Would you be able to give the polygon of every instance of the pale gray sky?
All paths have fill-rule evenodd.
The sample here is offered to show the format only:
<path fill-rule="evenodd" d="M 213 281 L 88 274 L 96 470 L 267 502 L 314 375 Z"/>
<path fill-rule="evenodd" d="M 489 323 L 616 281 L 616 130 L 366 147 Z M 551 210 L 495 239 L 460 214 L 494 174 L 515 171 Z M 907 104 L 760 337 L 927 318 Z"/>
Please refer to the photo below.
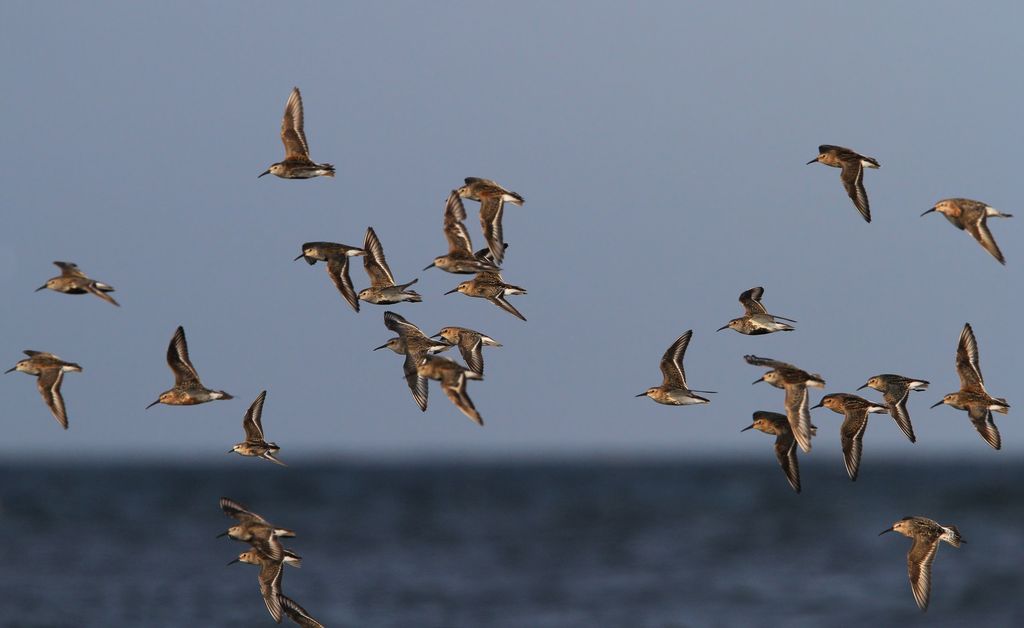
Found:
<path fill-rule="evenodd" d="M 991 393 L 1022 404 L 1018 388 L 1024 205 L 1018 188 L 1023 10 L 1018 4 L 835 3 L 446 3 L 217 3 L 197 5 L 8 3 L 0 21 L 3 138 L 0 247 L 0 363 L 7 369 L 26 348 L 52 351 L 85 367 L 63 383 L 72 429 L 60 431 L 25 374 L 1 377 L 4 456 L 128 455 L 133 452 L 220 459 L 241 436 L 240 417 L 261 389 L 269 389 L 263 424 L 287 461 L 306 455 L 610 453 L 771 456 L 769 436 L 739 432 L 755 409 L 780 410 L 782 391 L 749 385 L 762 371 L 741 361 L 745 352 L 786 360 L 826 377 L 826 392 L 852 391 L 874 373 L 899 372 L 933 382 L 909 403 L 919 442 L 911 447 L 888 417 L 874 418 L 865 441 L 865 454 L 1019 456 L 1024 433 L 1016 408 L 998 419 L 1005 451 L 991 452 L 960 411 L 927 407 L 959 386 L 952 361 L 961 325 L 970 320 L 980 342 L 981 362 Z M 353 314 L 319 267 L 291 261 L 303 241 L 324 239 L 358 245 L 368 224 L 376 229 L 398 280 L 418 278 L 424 303 L 393 308 L 431 334 L 446 323 L 478 328 L 506 345 L 486 352 L 487 379 L 468 388 L 488 426 L 474 427 L 432 384 L 430 409 L 421 415 L 401 378 L 400 357 L 370 350 L 389 338 L 378 305 Z M 492 178 L 526 197 L 526 206 L 506 209 L 506 280 L 530 290 L 513 301 L 530 321 L 525 324 L 483 301 L 441 294 L 466 278 L 421 268 L 446 250 L 440 224 L 445 197 L 466 175 Z M 312 158 L 337 165 L 336 180 L 286 181 L 257 175 L 283 155 L 277 129 L 291 86 L 302 88 Z M 188 408 L 144 407 L 172 383 L 164 352 L 177 324 L 184 325 L 195 365 L 207 385 L 234 393 L 236 400 Z M 1005 269 L 939 216 L 918 214 L 949 195 L 976 198 L 1019 217 L 991 225 L 1009 263 Z M 660 381 L 658 360 L 673 338 L 695 329 L 685 365 L 692 387 L 720 391 L 706 407 L 669 408 L 633 396 Z M 883 168 L 864 175 L 875 222 L 864 224 L 842 189 L 836 169 L 805 165 L 821 142 L 844 145 L 879 159 Z M 739 291 L 763 284 L 767 308 L 800 321 L 794 333 L 752 337 L 714 330 L 740 313 Z M 51 260 L 75 261 L 91 276 L 116 286 L 119 310 L 93 297 L 31 292 L 56 272 Z M 818 458 L 838 458 L 838 415 L 817 409 Z M 466 202 L 473 241 L 482 247 L 474 202 Z M 358 260 L 352 272 L 357 290 L 367 283 Z"/>

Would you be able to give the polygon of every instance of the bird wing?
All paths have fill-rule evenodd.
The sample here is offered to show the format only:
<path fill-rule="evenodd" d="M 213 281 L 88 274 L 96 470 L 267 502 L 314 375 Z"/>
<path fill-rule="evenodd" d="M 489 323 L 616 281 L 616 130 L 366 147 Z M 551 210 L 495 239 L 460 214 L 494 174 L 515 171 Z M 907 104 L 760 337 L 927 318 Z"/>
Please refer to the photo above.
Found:
<path fill-rule="evenodd" d="M 246 437 L 246 441 L 264 442 L 264 434 L 261 422 L 261 417 L 266 394 L 264 389 L 258 396 L 251 405 L 244 416 L 242 424 Z"/>
<path fill-rule="evenodd" d="M 769 358 L 764 358 L 753 355 L 745 355 L 744 358 L 747 363 L 756 366 L 769 367 L 773 369 L 788 369 L 797 370 L 796 367 L 790 364 Z"/>
<path fill-rule="evenodd" d="M 335 286 L 346 301 L 357 313 L 360 309 L 358 296 L 353 287 L 349 271 L 349 256 L 342 254 L 340 255 L 332 255 L 328 260 L 326 267 L 326 271 Z"/>
<path fill-rule="evenodd" d="M 304 133 L 304 117 L 302 100 L 299 89 L 294 87 L 286 104 L 282 121 L 281 132 L 281 138 L 285 148 L 286 159 L 309 161 L 309 155 L 308 143 Z"/>
<path fill-rule="evenodd" d="M 910 387 L 905 383 L 891 383 L 886 388 L 883 397 L 889 409 L 889 413 L 902 431 L 912 443 L 916 441 L 911 420 L 906 405 L 910 392 Z"/>
<path fill-rule="evenodd" d="M 964 221 L 964 228 L 976 241 L 998 261 L 1005 266 L 1006 261 L 993 236 L 987 224 L 987 217 L 983 209 L 973 221 Z"/>
<path fill-rule="evenodd" d="M 968 415 L 974 427 L 985 441 L 993 448 L 997 450 L 1001 449 L 1001 437 L 997 427 L 994 422 L 992 412 L 987 407 L 980 405 L 970 405 L 968 408 Z"/>
<path fill-rule="evenodd" d="M 52 263 L 59 268 L 60 268 L 62 277 L 69 277 L 88 278 L 78 267 L 77 264 L 71 262 L 55 261 Z"/>
<path fill-rule="evenodd" d="M 386 328 L 398 334 L 408 344 L 409 339 L 420 339 L 429 340 L 417 326 L 409 322 L 402 316 L 391 311 L 384 312 L 384 320 Z"/>
<path fill-rule="evenodd" d="M 855 481 L 857 477 L 862 453 L 862 442 L 868 419 L 867 407 L 851 407 L 848 405 L 844 407 L 844 420 L 841 427 L 841 440 L 844 457 L 844 463 L 850 479 Z"/>
<path fill-rule="evenodd" d="M 864 168 L 859 157 L 852 159 L 844 159 L 842 162 L 842 169 L 840 174 L 841 180 L 849 196 L 858 210 L 866 221 L 870 223 L 871 219 L 868 197 L 863 184 L 863 174 Z"/>
<path fill-rule="evenodd" d="M 488 300 L 507 312 L 524 321 L 528 320 L 512 304 L 505 299 L 504 295 L 500 294 L 496 296 L 488 298 Z"/>
<path fill-rule="evenodd" d="M 263 560 L 261 563 L 261 568 L 259 576 L 259 582 L 260 590 L 268 610 L 275 621 L 281 623 L 282 608 L 280 600 L 281 590 L 281 582 L 283 570 L 283 561 Z"/>
<path fill-rule="evenodd" d="M 86 291 L 118 307 L 119 303 L 105 291 L 96 286 L 96 282 L 91 280 L 83 286 Z"/>
<path fill-rule="evenodd" d="M 468 367 L 473 371 L 482 375 L 484 366 L 482 355 L 482 337 L 472 334 L 464 334 L 460 336 L 458 345 L 461 354 Z"/>
<path fill-rule="evenodd" d="M 417 367 L 419 362 L 423 357 L 422 352 L 414 351 L 407 346 L 407 350 L 403 366 L 404 374 L 406 380 L 415 401 L 422 411 L 426 411 L 428 400 L 429 387 L 427 378 L 419 375 Z"/>
<path fill-rule="evenodd" d="M 226 515 L 243 522 L 252 521 L 268 525 L 271 525 L 267 521 L 257 514 L 248 510 L 245 506 L 226 497 L 222 497 L 219 501 L 220 506 Z"/>
<path fill-rule="evenodd" d="M 377 288 L 394 286 L 395 284 L 393 276 L 387 264 L 382 245 L 372 227 L 368 227 L 364 240 L 364 249 L 367 253 L 364 257 L 364 267 L 371 281 L 371 285 Z"/>
<path fill-rule="evenodd" d="M 806 452 L 811 451 L 811 422 L 808 404 L 808 393 L 805 383 L 785 384 L 785 398 L 784 403 L 790 428 L 801 449 Z"/>
<path fill-rule="evenodd" d="M 463 222 L 467 216 L 463 203 L 457 191 L 452 191 L 447 199 L 444 217 L 444 231 L 449 247 L 449 254 L 459 253 L 467 255 L 473 255 L 472 243 L 468 231 Z"/>
<path fill-rule="evenodd" d="M 791 432 L 786 432 L 777 436 L 774 447 L 779 462 L 786 476 L 789 483 L 795 492 L 800 493 L 801 489 L 799 470 L 799 466 L 797 456 L 797 444 Z"/>
<path fill-rule="evenodd" d="M 930 597 L 932 564 L 936 553 L 939 541 L 938 536 L 928 537 L 914 537 L 914 542 L 907 556 L 908 572 L 910 582 L 915 600 L 922 610 L 926 610 L 928 606 Z"/>
<path fill-rule="evenodd" d="M 450 401 L 464 414 L 476 423 L 482 427 L 484 421 L 466 392 L 466 378 L 461 369 L 457 371 L 453 370 L 446 372 L 442 379 L 441 387 Z"/>
<path fill-rule="evenodd" d="M 754 287 L 742 293 L 739 298 L 739 302 L 743 305 L 745 313 L 748 316 L 755 314 L 768 314 L 765 308 L 760 301 L 764 292 L 763 287 Z"/>
<path fill-rule="evenodd" d="M 179 325 L 169 344 L 167 352 L 167 362 L 175 377 L 175 386 L 181 386 L 200 383 L 200 379 L 189 358 L 187 343 L 183 327 Z"/>
<path fill-rule="evenodd" d="M 970 324 L 966 322 L 959 339 L 956 357 L 956 367 L 961 383 L 962 390 L 988 393 L 986 392 L 979 364 L 979 353 L 976 339 Z"/>
<path fill-rule="evenodd" d="M 60 391 L 60 388 L 64 374 L 62 368 L 49 368 L 41 371 L 37 379 L 37 387 L 44 401 L 47 405 L 54 417 L 61 425 L 64 429 L 68 429 L 68 421 L 64 401 Z"/>
<path fill-rule="evenodd" d="M 501 266 L 504 254 L 504 247 L 502 220 L 504 202 L 500 194 L 494 195 L 482 196 L 480 202 L 480 221 L 483 234 L 488 246 L 495 264 Z"/>
<path fill-rule="evenodd" d="M 303 608 L 295 602 L 283 594 L 280 597 L 280 603 L 284 613 L 298 625 L 303 628 L 324 628 L 322 624 L 315 619 Z"/>
<path fill-rule="evenodd" d="M 683 366 L 683 358 L 687 347 L 692 335 L 692 330 L 688 330 L 675 340 L 666 351 L 660 363 L 660 368 L 663 374 L 663 386 L 670 386 L 678 388 L 687 388 L 685 372 Z"/>

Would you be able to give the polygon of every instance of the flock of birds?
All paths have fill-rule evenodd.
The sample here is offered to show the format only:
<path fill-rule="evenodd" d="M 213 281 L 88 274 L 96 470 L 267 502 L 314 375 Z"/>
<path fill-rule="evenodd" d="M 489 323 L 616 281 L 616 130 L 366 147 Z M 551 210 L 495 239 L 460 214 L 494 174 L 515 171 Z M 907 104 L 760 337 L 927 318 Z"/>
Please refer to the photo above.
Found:
<path fill-rule="evenodd" d="M 929 381 L 895 374 L 881 374 L 869 378 L 858 390 L 870 388 L 883 394 L 877 403 L 850 393 L 830 393 L 810 407 L 808 387 L 825 387 L 825 380 L 819 375 L 777 360 L 746 354 L 746 363 L 768 369 L 758 380 L 784 390 L 784 413 L 757 411 L 748 427 L 775 436 L 775 453 L 792 490 L 801 492 L 797 447 L 808 453 L 818 428 L 811 423 L 810 410 L 823 407 L 845 416 L 840 431 L 845 467 L 851 480 L 857 479 L 868 416 L 873 413 L 889 414 L 912 443 L 917 441 L 906 404 L 912 391 L 926 390 Z M 502 223 L 505 203 L 523 205 L 524 197 L 484 178 L 465 178 L 465 184 L 448 194 L 442 224 L 449 251 L 426 266 L 455 274 L 474 275 L 445 294 L 459 293 L 486 300 L 523 321 L 527 319 L 505 297 L 526 294 L 526 289 L 505 282 L 501 272 L 508 244 L 504 242 Z M 474 422 L 483 426 L 483 419 L 467 393 L 467 381 L 484 379 L 483 346 L 503 346 L 485 333 L 451 325 L 430 336 L 396 312 L 384 311 L 384 326 L 396 335 L 373 350 L 388 349 L 404 357 L 403 374 L 417 407 L 427 410 L 429 380 L 438 381 L 449 401 Z M 323 261 L 333 285 L 356 313 L 362 302 L 381 305 L 423 301 L 411 287 L 418 279 L 398 284 L 386 260 L 382 243 L 372 227 L 368 227 L 361 247 L 331 242 L 306 242 L 295 260 L 304 259 L 310 266 Z M 284 565 L 300 566 L 301 558 L 281 545 L 280 538 L 296 536 L 292 530 L 277 527 L 233 500 L 222 498 L 219 506 L 239 523 L 222 534 L 252 546 L 233 560 L 259 566 L 258 586 L 270 615 L 278 624 L 285 614 L 300 626 L 317 627 L 322 625 L 280 590 Z M 966 323 L 959 337 L 955 363 L 962 387 L 931 407 L 944 404 L 966 411 L 976 430 L 992 448 L 999 449 L 1002 443 L 991 412 L 1008 413 L 1009 403 L 988 393 L 980 370 L 977 340 L 970 325 Z M 964 540 L 955 526 L 944 526 L 924 517 L 904 517 L 882 532 L 896 531 L 914 540 L 907 563 L 914 598 L 922 610 L 927 609 L 931 586 L 931 566 L 940 540 L 958 547 Z M 280 131 L 286 157 L 258 176 L 270 174 L 287 179 L 305 179 L 336 174 L 333 164 L 312 162 L 305 134 L 301 93 L 294 87 L 287 102 Z M 176 381 L 150 405 L 191 405 L 234 398 L 226 392 L 205 387 L 191 361 L 183 327 L 176 328 L 165 357 Z M 674 341 L 661 359 L 662 383 L 639 394 L 665 405 L 706 404 L 711 391 L 689 389 L 682 360 L 693 333 L 689 329 Z M 36 376 L 38 390 L 56 420 L 67 430 L 68 416 L 60 389 L 64 373 L 82 371 L 82 366 L 46 352 L 25 350 L 27 357 L 10 369 Z M 986 224 L 987 217 L 1011 217 L 983 203 L 954 197 L 940 201 L 922 215 L 938 211 L 960 230 L 967 230 L 1000 264 L 1006 262 Z M 864 168 L 880 168 L 878 161 L 842 147 L 823 144 L 812 161 L 841 169 L 841 179 L 856 209 L 870 223 L 870 208 L 863 182 Z M 763 287 L 753 287 L 739 295 L 745 313 L 717 330 L 731 329 L 748 336 L 794 330 L 794 320 L 769 313 L 762 303 Z M 228 451 L 287 466 L 275 456 L 281 447 L 265 438 L 261 419 L 266 390 L 257 396 L 242 419 L 245 439 Z M 119 307 L 110 285 L 91 279 L 73 263 L 56 261 L 61 273 L 36 290 L 48 289 L 67 294 L 91 294 Z M 465 222 L 467 216 L 463 198 L 479 202 L 481 226 L 486 248 L 474 250 Z M 371 285 L 357 293 L 350 277 L 349 260 L 361 256 Z M 437 355 L 456 346 L 465 364 Z"/>

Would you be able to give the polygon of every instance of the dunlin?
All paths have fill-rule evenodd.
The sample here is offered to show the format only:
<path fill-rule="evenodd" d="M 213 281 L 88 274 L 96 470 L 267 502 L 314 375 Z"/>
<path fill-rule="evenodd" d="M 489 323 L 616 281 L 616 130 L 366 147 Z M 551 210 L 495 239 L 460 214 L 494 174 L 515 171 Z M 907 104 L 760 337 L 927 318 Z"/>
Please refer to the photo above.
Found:
<path fill-rule="evenodd" d="M 431 355 L 424 355 L 417 366 L 418 376 L 439 381 L 443 391 L 448 398 L 459 410 L 476 423 L 482 427 L 483 419 L 475 407 L 466 390 L 466 381 L 469 379 L 482 380 L 482 375 L 464 367 L 449 359 Z"/>
<path fill-rule="evenodd" d="M 64 372 L 81 372 L 82 368 L 78 364 L 64 361 L 52 353 L 29 350 L 23 351 L 29 357 L 20 361 L 5 373 L 16 371 L 37 376 L 37 387 L 43 399 L 54 417 L 64 429 L 68 429 L 68 420 L 65 405 L 60 389 Z"/>
<path fill-rule="evenodd" d="M 311 266 L 318 261 L 327 261 L 326 270 L 331 280 L 342 296 L 357 313 L 359 309 L 359 300 L 353 287 L 349 272 L 349 257 L 367 255 L 365 250 L 347 245 L 329 242 L 310 242 L 302 244 L 302 253 L 294 260 L 303 259 Z"/>
<path fill-rule="evenodd" d="M 444 217 L 444 231 L 449 247 L 447 255 L 437 257 L 424 270 L 434 267 L 456 274 L 473 274 L 484 271 L 499 271 L 500 269 L 486 257 L 473 252 L 470 236 L 463 222 L 466 218 L 466 213 L 460 196 L 457 191 L 452 191 L 446 202 Z M 489 248 L 483 250 L 489 252 Z"/>
<path fill-rule="evenodd" d="M 115 291 L 112 286 L 89 278 L 73 262 L 53 261 L 54 265 L 61 269 L 61 275 L 50 279 L 42 286 L 36 289 L 36 292 L 47 289 L 67 294 L 92 294 L 118 307 L 118 302 L 106 293 Z"/>
<path fill-rule="evenodd" d="M 753 423 L 745 428 L 741 432 L 753 429 L 776 436 L 774 448 L 778 460 L 790 485 L 796 493 L 801 493 L 801 487 L 797 452 L 797 445 L 786 416 L 778 413 L 765 411 L 755 411 L 753 415 Z M 811 425 L 812 435 L 816 429 L 815 425 Z"/>
<path fill-rule="evenodd" d="M 523 321 L 527 320 L 505 297 L 509 295 L 527 295 L 526 289 L 505 283 L 501 274 L 496 272 L 480 272 L 471 280 L 462 282 L 455 288 L 444 294 L 450 294 L 458 292 L 471 297 L 484 298 Z"/>
<path fill-rule="evenodd" d="M 261 593 L 267 608 L 275 622 L 280 623 L 282 615 L 281 594 L 281 584 L 283 573 L 283 562 L 269 557 L 254 549 L 242 553 L 234 560 L 230 561 L 228 565 L 238 562 L 242 562 L 259 566 L 260 570 L 258 578 Z"/>
<path fill-rule="evenodd" d="M 296 565 L 301 563 L 301 559 L 283 548 L 278 538 L 285 537 L 296 537 L 294 531 L 273 525 L 261 516 L 249 510 L 243 505 L 228 498 L 222 497 L 219 502 L 221 508 L 226 515 L 239 521 L 238 525 L 233 526 L 217 537 L 227 536 L 235 540 L 246 542 L 261 553 L 273 559 Z"/>
<path fill-rule="evenodd" d="M 809 373 L 792 365 L 775 360 L 747 354 L 744 359 L 752 365 L 772 368 L 753 384 L 764 381 L 775 387 L 785 389 L 785 403 L 786 413 L 797 442 L 805 452 L 810 452 L 812 435 L 811 428 L 807 387 L 823 387 L 826 383 L 820 375 Z"/>
<path fill-rule="evenodd" d="M 288 179 L 305 179 L 321 176 L 335 177 L 335 167 L 329 163 L 317 164 L 310 159 L 308 143 L 304 131 L 304 116 L 301 95 L 298 88 L 294 87 L 286 104 L 281 127 L 281 137 L 285 150 L 285 159 L 272 165 L 257 178 L 269 174 Z"/>
<path fill-rule="evenodd" d="M 280 602 L 283 612 L 295 623 L 303 628 L 324 628 L 322 624 L 315 619 L 303 608 L 295 602 L 283 594 L 280 597 Z"/>
<path fill-rule="evenodd" d="M 242 424 L 246 437 L 244 441 L 235 445 L 228 453 L 236 452 L 243 456 L 262 458 L 282 466 L 288 466 L 273 456 L 280 448 L 276 443 L 265 441 L 261 418 L 266 393 L 265 389 L 257 397 L 244 415 Z"/>
<path fill-rule="evenodd" d="M 522 206 L 525 201 L 521 195 L 507 190 L 495 182 L 490 180 L 473 177 L 466 177 L 464 185 L 457 190 L 458 196 L 480 202 L 480 220 L 483 233 L 496 265 L 501 265 L 506 245 L 503 240 L 502 217 L 504 202 Z"/>
<path fill-rule="evenodd" d="M 198 375 L 189 358 L 186 338 L 183 328 L 179 325 L 169 344 L 167 352 L 167 362 L 175 377 L 175 385 L 170 389 L 161 393 L 156 401 L 148 405 L 147 409 L 160 403 L 168 405 L 193 405 L 220 399 L 232 399 L 233 396 L 223 391 L 212 390 L 203 386 Z"/>
<path fill-rule="evenodd" d="M 927 611 L 930 596 L 932 564 L 940 541 L 944 541 L 954 547 L 960 547 L 961 543 L 966 543 L 956 526 L 944 526 L 931 519 L 919 516 L 909 516 L 897 521 L 889 528 L 882 531 L 879 535 L 894 531 L 913 539 L 913 543 L 907 555 L 908 574 L 914 597 L 917 604 L 922 611 Z"/>
<path fill-rule="evenodd" d="M 841 168 L 841 180 L 849 196 L 860 213 L 867 222 L 871 222 L 871 217 L 868 198 L 863 183 L 863 174 L 864 168 L 880 168 L 880 164 L 873 158 L 861 155 L 847 148 L 831 145 L 820 145 L 819 150 L 819 156 L 806 163 L 810 165 L 816 162 L 832 167 Z"/>
<path fill-rule="evenodd" d="M 662 385 L 650 388 L 635 397 L 642 397 L 647 396 L 658 403 L 668 405 L 688 405 L 709 403 L 710 400 L 693 393 L 714 394 L 714 391 L 699 391 L 688 389 L 685 372 L 683 366 L 683 358 L 692 335 L 692 330 L 687 330 L 671 344 L 661 359 L 660 368 L 663 374 L 663 381 Z"/>
<path fill-rule="evenodd" d="M 876 404 L 856 395 L 845 393 L 833 393 L 823 397 L 820 403 L 811 408 L 825 407 L 837 413 L 845 415 L 841 428 L 841 443 L 844 456 L 844 464 L 851 481 L 856 481 L 862 455 L 863 437 L 868 421 L 868 414 L 873 413 L 888 413 L 887 406 Z"/>
<path fill-rule="evenodd" d="M 364 248 L 366 252 L 364 259 L 364 267 L 371 282 L 371 287 L 363 290 L 357 295 L 359 299 L 367 302 L 381 305 L 394 304 L 404 301 L 417 302 L 422 301 L 421 295 L 407 288 L 418 281 L 418 279 L 397 286 L 387 263 L 382 245 L 372 228 L 368 226 L 364 241 Z"/>
<path fill-rule="evenodd" d="M 1001 264 L 1005 265 L 1005 259 L 996 242 L 987 224 L 987 217 L 1010 218 L 1012 214 L 1003 213 L 979 201 L 961 198 L 943 199 L 930 209 L 923 212 L 921 216 L 934 212 L 938 212 L 944 215 L 948 221 L 959 229 L 966 231 Z"/>
<path fill-rule="evenodd" d="M 502 347 L 501 343 L 486 335 L 476 331 L 461 327 L 449 326 L 443 328 L 430 338 L 439 337 L 452 346 L 458 346 L 461 354 L 468 367 L 479 374 L 483 375 L 484 364 L 482 356 L 482 346 Z"/>
<path fill-rule="evenodd" d="M 777 321 L 776 319 L 792 322 L 796 321 L 783 317 L 769 314 L 760 301 L 764 291 L 763 287 L 754 287 L 740 294 L 739 301 L 744 307 L 744 316 L 734 319 L 716 331 L 720 331 L 729 328 L 746 335 L 760 335 L 772 333 L 778 331 L 791 331 L 795 329 L 791 326 Z"/>
<path fill-rule="evenodd" d="M 1001 449 L 1001 438 L 992 416 L 993 411 L 1007 414 L 1010 407 L 1005 398 L 994 398 L 986 390 L 980 368 L 977 342 L 970 324 L 966 323 L 960 335 L 956 357 L 956 368 L 962 385 L 958 392 L 945 395 L 943 399 L 932 406 L 933 408 L 943 404 L 949 405 L 959 410 L 966 410 L 973 425 L 985 441 L 993 448 L 997 450 Z"/>
<path fill-rule="evenodd" d="M 418 373 L 418 366 L 423 357 L 428 354 L 443 351 L 449 348 L 447 344 L 430 339 L 415 325 L 408 321 L 402 316 L 387 310 L 384 314 L 385 327 L 398 334 L 399 338 L 392 338 L 386 343 L 373 350 L 388 348 L 397 353 L 405 356 L 403 370 L 405 378 L 415 401 L 422 411 L 426 411 L 428 399 L 428 383 L 426 378 Z"/>
<path fill-rule="evenodd" d="M 927 389 L 929 382 L 921 379 L 910 378 L 895 374 L 881 374 L 872 377 L 857 390 L 869 387 L 882 393 L 890 415 L 912 443 L 916 441 L 910 417 L 906 406 L 910 391 Z"/>

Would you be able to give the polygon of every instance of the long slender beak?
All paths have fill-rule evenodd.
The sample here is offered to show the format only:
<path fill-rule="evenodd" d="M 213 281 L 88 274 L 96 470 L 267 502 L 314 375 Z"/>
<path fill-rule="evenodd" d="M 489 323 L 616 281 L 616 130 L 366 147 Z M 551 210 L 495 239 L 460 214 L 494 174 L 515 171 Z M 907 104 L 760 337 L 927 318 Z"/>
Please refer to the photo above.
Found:
<path fill-rule="evenodd" d="M 293 261 L 297 261 L 305 257 L 305 254 L 303 253 L 301 254 L 295 258 L 294 259 Z"/>
<path fill-rule="evenodd" d="M 220 538 L 228 535 L 228 532 L 226 531 L 222 533 L 217 535 L 216 538 Z"/>
<path fill-rule="evenodd" d="M 265 175 L 270 174 L 271 171 L 269 169 L 258 175 L 257 179 L 258 178 L 260 178 Z"/>
<path fill-rule="evenodd" d="M 857 388 L 856 390 L 861 390 L 869 386 L 868 385 L 866 382 L 865 384 Z"/>
<path fill-rule="evenodd" d="M 878 536 L 880 536 L 886 533 L 891 532 L 894 530 L 891 528 L 887 529 L 886 529 L 879 533 Z"/>
<path fill-rule="evenodd" d="M 441 337 L 441 333 L 440 332 L 433 335 L 429 336 L 429 338 L 439 338 Z"/>
<path fill-rule="evenodd" d="M 935 207 L 928 209 L 919 216 L 923 216 L 929 213 L 936 211 Z"/>
<path fill-rule="evenodd" d="M 814 409 L 818 408 L 823 407 L 823 402 L 819 402 L 817 405 L 813 406 L 812 406 L 808 409 Z"/>
<path fill-rule="evenodd" d="M 818 158 L 817 157 L 808 162 L 807 163 L 806 165 L 809 165 L 818 162 Z"/>
<path fill-rule="evenodd" d="M 159 398 L 158 400 L 157 400 L 146 406 L 146 408 L 147 410 L 155 405 L 159 404 L 160 402 Z"/>
<path fill-rule="evenodd" d="M 930 407 L 930 408 L 934 408 L 944 404 L 944 400 L 940 400 L 940 401 Z"/>
<path fill-rule="evenodd" d="M 756 381 L 752 382 L 752 385 L 759 383 L 764 380 L 763 379 L 762 377 L 761 379 L 755 380 Z"/>
<path fill-rule="evenodd" d="M 640 394 L 634 396 L 636 397 L 643 397 L 647 396 L 647 392 L 646 391 Z"/>
<path fill-rule="evenodd" d="M 45 284 L 35 290 L 35 292 L 37 292 L 43 290 L 47 288 L 47 285 Z"/>
<path fill-rule="evenodd" d="M 241 561 L 237 558 L 227 563 L 226 566 L 236 563 Z"/>
<path fill-rule="evenodd" d="M 387 343 L 384 344 L 373 349 L 373 351 L 379 350 L 380 349 L 387 348 Z"/>
<path fill-rule="evenodd" d="M 717 329 L 716 332 L 719 331 L 721 331 L 729 328 L 729 326 L 728 324 L 724 326 Z"/>
<path fill-rule="evenodd" d="M 232 453 L 236 450 L 233 449 L 231 450 L 227 450 L 227 453 Z"/>
<path fill-rule="evenodd" d="M 754 428 L 755 427 L 754 424 L 750 424 L 752 425 L 746 427 L 741 430 L 741 433 L 749 430 Z"/>
<path fill-rule="evenodd" d="M 444 293 L 446 295 L 458 292 L 458 288 L 457 287 Z"/>
<path fill-rule="evenodd" d="M 423 269 L 423 271 L 427 270 L 431 268 L 435 267 L 435 263 L 432 262 L 432 263 Z"/>
<path fill-rule="evenodd" d="M 711 391 L 699 390 L 691 389 L 691 392 L 693 392 L 705 394 L 718 394 L 717 391 Z"/>
<path fill-rule="evenodd" d="M 6 374 L 16 371 L 17 367 L 12 367 L 4 372 L 4 374 Z"/>

